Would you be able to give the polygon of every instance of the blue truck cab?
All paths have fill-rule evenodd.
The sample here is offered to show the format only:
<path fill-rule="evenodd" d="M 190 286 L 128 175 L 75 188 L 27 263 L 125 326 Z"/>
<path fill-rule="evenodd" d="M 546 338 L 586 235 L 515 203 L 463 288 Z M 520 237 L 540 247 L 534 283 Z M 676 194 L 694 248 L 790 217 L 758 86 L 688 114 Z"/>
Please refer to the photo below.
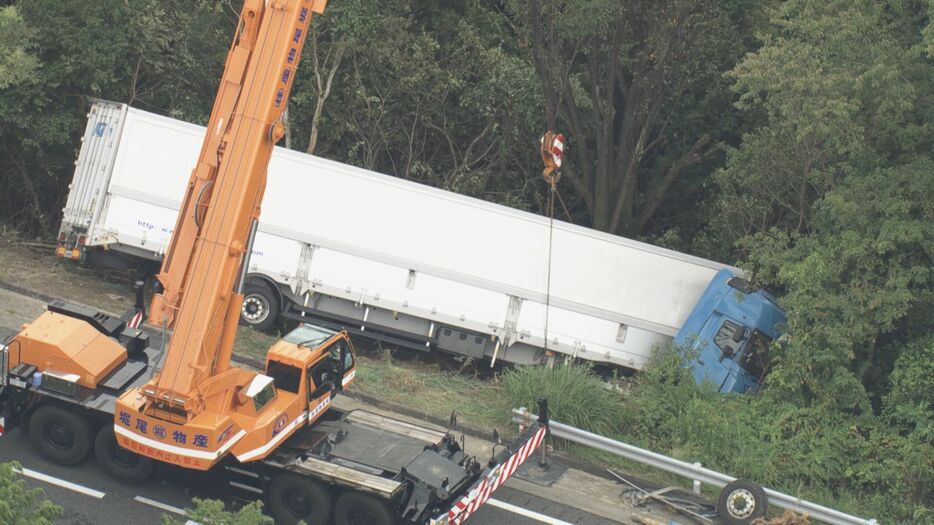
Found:
<path fill-rule="evenodd" d="M 786 323 L 786 315 L 773 296 L 764 290 L 754 290 L 749 282 L 727 269 L 721 269 L 713 278 L 691 313 L 675 337 L 674 343 L 690 356 L 689 365 L 697 383 L 711 382 L 723 393 L 743 393 L 757 391 L 769 365 L 769 349 L 771 342 L 780 335 L 779 330 Z"/>

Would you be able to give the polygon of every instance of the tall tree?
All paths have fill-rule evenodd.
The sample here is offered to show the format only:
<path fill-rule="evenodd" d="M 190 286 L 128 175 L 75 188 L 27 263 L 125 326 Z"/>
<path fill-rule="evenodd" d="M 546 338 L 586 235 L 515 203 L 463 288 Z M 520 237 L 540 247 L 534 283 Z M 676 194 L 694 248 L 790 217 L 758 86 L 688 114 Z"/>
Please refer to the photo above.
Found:
<path fill-rule="evenodd" d="M 924 22 L 923 9 L 900 2 L 837 1 L 794 0 L 779 3 L 769 11 L 772 26 L 759 34 L 763 47 L 745 57 L 730 74 L 739 95 L 739 108 L 753 114 L 765 115 L 764 124 L 743 136 L 742 147 L 729 150 L 726 168 L 716 176 L 721 192 L 713 220 L 723 235 L 732 241 L 776 226 L 784 231 L 808 232 L 813 204 L 847 176 L 911 157 L 930 147 L 932 107 L 926 94 L 932 88 L 931 60 L 925 56 L 920 37 Z"/>
<path fill-rule="evenodd" d="M 538 91 L 532 66 L 516 54 L 503 16 L 481 0 L 451 2 L 396 0 L 378 3 L 360 0 L 349 0 L 331 5 L 311 43 L 311 52 L 319 59 L 306 61 L 300 69 L 290 110 L 295 135 L 311 139 L 297 146 L 325 156 L 403 178 L 522 207 L 533 207 L 526 181 L 535 181 L 535 161 Z"/>
<path fill-rule="evenodd" d="M 547 124 L 570 135 L 572 148 L 563 172 L 585 204 L 593 227 L 609 232 L 634 235 L 643 233 L 676 183 L 717 150 L 719 113 L 728 106 L 712 92 L 725 89 L 719 75 L 730 68 L 741 51 L 742 32 L 737 29 L 735 19 L 744 3 L 703 0 L 589 0 L 570 2 L 564 0 L 514 1 L 513 10 L 531 46 L 531 56 L 542 86 Z"/>
<path fill-rule="evenodd" d="M 761 125 L 744 136 L 741 146 L 729 152 L 727 165 L 716 177 L 722 190 L 716 210 L 719 235 L 739 242 L 761 281 L 785 292 L 783 302 L 789 314 L 789 325 L 769 384 L 801 404 L 821 404 L 852 411 L 878 410 L 888 387 L 888 376 L 898 355 L 915 340 L 932 333 L 934 245 L 934 184 L 932 156 L 934 105 L 929 95 L 934 87 L 934 61 L 927 51 L 924 32 L 929 23 L 927 6 L 919 2 L 856 0 L 786 0 L 769 9 L 771 27 L 760 34 L 762 48 L 744 58 L 732 72 L 741 109 L 764 116 Z"/>

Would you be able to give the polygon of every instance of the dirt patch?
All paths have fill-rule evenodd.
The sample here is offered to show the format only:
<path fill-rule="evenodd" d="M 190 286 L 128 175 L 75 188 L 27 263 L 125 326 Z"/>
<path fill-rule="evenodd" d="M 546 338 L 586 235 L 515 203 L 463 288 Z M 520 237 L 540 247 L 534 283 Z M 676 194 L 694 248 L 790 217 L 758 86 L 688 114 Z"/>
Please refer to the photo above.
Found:
<path fill-rule="evenodd" d="M 89 305 L 119 314 L 132 307 L 134 302 L 132 288 L 134 277 L 127 272 L 107 271 L 57 257 L 54 253 L 54 244 L 24 239 L 13 233 L 0 231 L 0 281 L 50 296 Z"/>

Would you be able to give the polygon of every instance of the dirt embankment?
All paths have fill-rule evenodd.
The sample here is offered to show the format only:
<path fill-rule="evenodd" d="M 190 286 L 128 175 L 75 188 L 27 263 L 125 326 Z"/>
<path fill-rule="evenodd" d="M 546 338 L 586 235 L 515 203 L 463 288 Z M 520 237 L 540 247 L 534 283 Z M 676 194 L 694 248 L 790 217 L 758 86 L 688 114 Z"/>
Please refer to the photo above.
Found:
<path fill-rule="evenodd" d="M 82 265 L 77 262 L 56 257 L 53 244 L 23 239 L 12 233 L 0 231 L 0 281 L 18 287 L 51 296 L 92 306 L 116 313 L 122 313 L 134 305 L 132 284 L 134 278 L 130 273 L 107 271 Z"/>

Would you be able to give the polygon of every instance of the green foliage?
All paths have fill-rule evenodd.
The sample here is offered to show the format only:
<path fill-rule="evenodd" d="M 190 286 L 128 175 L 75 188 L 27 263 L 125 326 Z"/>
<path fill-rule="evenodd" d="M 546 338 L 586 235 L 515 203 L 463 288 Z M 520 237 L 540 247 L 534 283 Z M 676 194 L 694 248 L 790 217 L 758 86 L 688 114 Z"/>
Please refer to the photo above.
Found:
<path fill-rule="evenodd" d="M 885 398 L 884 415 L 898 428 L 902 429 L 905 433 L 934 446 L 934 381 L 934 335 L 914 342 L 900 354 L 890 378 L 891 388 Z"/>
<path fill-rule="evenodd" d="M 507 371 L 499 377 L 508 397 L 514 406 L 536 407 L 538 398 L 548 397 L 550 416 L 558 421 L 604 435 L 611 435 L 617 432 L 623 413 L 619 394 L 608 389 L 602 380 L 591 372 L 590 368 L 582 365 L 561 365 L 550 368 L 542 366 L 516 368 Z"/>
<path fill-rule="evenodd" d="M 903 343 L 934 330 L 931 314 L 934 307 L 934 181 L 934 161 L 922 160 L 895 168 L 877 170 L 866 176 L 849 178 L 816 205 L 811 236 L 773 232 L 750 240 L 753 263 L 759 267 L 761 278 L 788 291 L 782 300 L 789 312 L 788 339 L 780 356 L 780 364 L 769 378 L 770 387 L 795 394 L 801 403 L 824 402 L 846 409 L 869 409 L 864 389 L 876 393 L 884 389 L 884 379 Z"/>
<path fill-rule="evenodd" d="M 259 501 L 251 502 L 235 512 L 228 511 L 222 501 L 216 500 L 193 498 L 195 506 L 193 509 L 186 509 L 186 519 L 204 525 L 272 525 L 274 521 L 271 517 L 262 514 L 263 503 Z M 180 522 L 167 515 L 162 515 L 162 525 L 180 525 Z"/>
<path fill-rule="evenodd" d="M 207 117 L 233 26 L 223 5 L 208 1 L 184 2 L 97 0 L 90 3 L 83 0 L 20 0 L 3 12 L 0 35 L 0 61 L 11 60 L 18 66 L 14 69 L 0 68 L 0 76 L 14 78 L 16 82 L 0 80 L 0 184 L 7 190 L 0 194 L 0 220 L 49 240 L 57 224 L 87 112 L 93 97 L 125 102 L 196 121 Z"/>
<path fill-rule="evenodd" d="M 686 207 L 692 209 L 703 190 L 704 168 L 718 153 L 717 141 L 733 136 L 736 122 L 731 116 L 729 87 L 722 75 L 746 49 L 747 15 L 757 9 L 752 1 L 671 0 L 621 2 L 617 0 L 549 1 L 512 0 L 506 4 L 522 39 L 528 41 L 530 57 L 542 87 L 543 109 L 548 126 L 565 132 L 571 140 L 562 172 L 568 188 L 581 201 L 574 211 L 597 229 L 623 235 L 641 235 L 675 220 L 687 226 L 697 226 L 680 212 Z"/>
<path fill-rule="evenodd" d="M 846 177 L 869 172 L 881 166 L 912 161 L 916 155 L 929 153 L 934 136 L 931 125 L 932 107 L 927 94 L 934 83 L 934 70 L 930 59 L 919 49 L 921 26 L 918 9 L 905 8 L 900 11 L 881 2 L 842 0 L 794 0 L 780 3 L 769 11 L 772 26 L 758 35 L 763 47 L 748 55 L 729 73 L 739 97 L 738 108 L 764 117 L 762 124 L 744 135 L 741 147 L 729 151 L 726 168 L 716 176 L 720 191 L 714 221 L 723 236 L 732 241 L 774 227 L 787 231 L 807 232 L 811 225 L 812 205 Z"/>
<path fill-rule="evenodd" d="M 314 28 L 314 45 L 306 47 L 306 56 L 298 75 L 290 111 L 295 146 L 304 149 L 309 137 L 312 118 L 322 92 L 314 73 L 325 74 L 339 52 L 342 57 L 321 116 L 322 133 L 314 153 L 400 177 L 525 208 L 533 207 L 535 172 L 535 142 L 539 128 L 537 108 L 538 92 L 531 66 L 513 53 L 503 18 L 484 2 L 470 1 L 454 5 L 396 0 L 377 2 L 353 0 L 333 3 Z"/>
<path fill-rule="evenodd" d="M 39 66 L 39 62 L 31 50 L 33 35 L 17 11 L 16 6 L 0 7 L 0 89 L 30 81 L 37 73 Z"/>
<path fill-rule="evenodd" d="M 28 490 L 24 481 L 18 478 L 16 471 L 20 466 L 16 463 L 1 463 L 0 468 L 0 523 L 15 525 L 52 525 L 62 514 L 62 509 L 44 498 L 44 492 L 40 489 Z"/>
<path fill-rule="evenodd" d="M 710 389 L 697 389 L 676 351 L 659 354 L 639 378 L 639 385 L 625 399 L 625 423 L 619 426 L 622 440 L 689 461 L 699 461 L 708 467 L 755 480 L 768 486 L 888 523 L 934 523 L 934 447 L 913 436 L 902 436 L 881 418 L 868 414 L 854 416 L 823 406 L 804 407 L 784 400 L 769 391 L 757 396 L 723 396 Z"/>

